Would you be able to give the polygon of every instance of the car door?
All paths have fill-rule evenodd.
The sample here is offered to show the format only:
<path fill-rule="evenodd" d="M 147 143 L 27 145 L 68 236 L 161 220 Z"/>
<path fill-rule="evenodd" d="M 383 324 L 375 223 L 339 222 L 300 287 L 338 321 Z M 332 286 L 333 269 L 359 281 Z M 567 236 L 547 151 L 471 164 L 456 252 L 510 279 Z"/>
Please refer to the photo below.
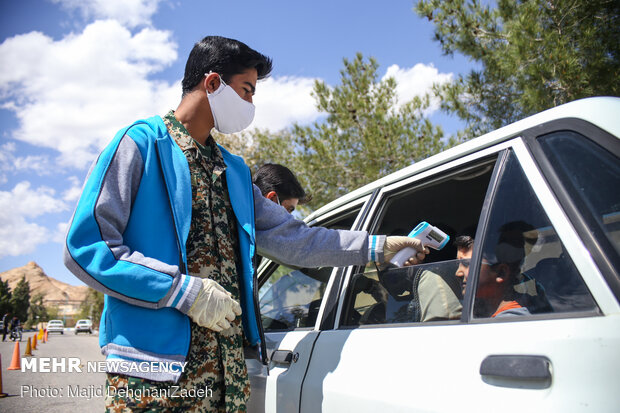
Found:
<path fill-rule="evenodd" d="M 455 279 L 456 251 L 450 248 L 431 252 L 424 265 L 401 269 L 367 267 L 350 269 L 344 281 L 335 327 L 321 332 L 316 339 L 301 392 L 300 412 L 355 412 L 554 411 L 616 411 L 620 400 L 614 384 L 620 382 L 620 323 L 618 297 L 613 288 L 618 278 L 617 267 L 602 273 L 598 261 L 611 261 L 618 248 L 618 155 L 606 151 L 604 166 L 617 168 L 600 177 L 611 181 L 602 186 L 613 194 L 600 209 L 600 231 L 605 236 L 596 262 L 561 205 L 523 139 L 517 139 L 446 164 L 383 189 L 364 228 L 376 233 L 405 234 L 421 220 L 428 221 L 453 237 L 467 232 L 475 237 L 468 281 L 464 293 Z M 422 316 L 424 285 L 432 285 L 446 312 L 429 317 Z M 462 303 L 461 315 L 454 316 L 454 298 Z"/>
<path fill-rule="evenodd" d="M 319 322 L 326 307 L 330 294 L 337 293 L 340 269 L 329 267 L 313 268 L 294 268 L 264 259 L 259 268 L 259 288 L 258 297 L 269 363 L 266 367 L 255 358 L 246 357 L 246 364 L 251 383 L 251 397 L 248 403 L 248 411 L 253 412 L 298 411 L 301 385 L 315 340 L 318 335 Z M 329 212 L 312 221 L 310 226 L 321 226 L 333 229 L 350 229 L 356 226 L 371 196 L 366 196 L 353 201 L 341 208 Z"/>

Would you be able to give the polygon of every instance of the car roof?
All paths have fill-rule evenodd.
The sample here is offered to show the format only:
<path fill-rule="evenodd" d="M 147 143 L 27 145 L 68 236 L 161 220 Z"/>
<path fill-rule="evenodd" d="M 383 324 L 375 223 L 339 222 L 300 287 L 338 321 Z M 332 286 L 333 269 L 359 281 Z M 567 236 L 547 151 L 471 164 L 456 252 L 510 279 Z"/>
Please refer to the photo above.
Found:
<path fill-rule="evenodd" d="M 48 323 L 63 323 L 63 321 L 61 320 L 52 320 L 48 321 Z"/>
<path fill-rule="evenodd" d="M 308 216 L 304 221 L 310 222 L 329 212 L 355 200 L 370 194 L 376 189 L 390 184 L 432 168 L 513 138 L 526 130 L 541 124 L 560 119 L 573 118 L 581 119 L 593 124 L 615 136 L 620 138 L 620 123 L 618 119 L 620 112 L 620 98 L 614 97 L 593 97 L 575 101 L 549 109 L 465 142 L 449 149 L 399 170 L 351 192 L 327 204 Z"/>

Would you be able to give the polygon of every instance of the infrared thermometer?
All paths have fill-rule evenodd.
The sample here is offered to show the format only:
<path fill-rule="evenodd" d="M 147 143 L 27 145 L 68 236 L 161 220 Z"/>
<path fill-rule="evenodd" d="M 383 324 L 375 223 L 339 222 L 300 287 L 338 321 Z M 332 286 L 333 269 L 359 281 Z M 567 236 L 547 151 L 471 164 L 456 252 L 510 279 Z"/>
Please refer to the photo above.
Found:
<path fill-rule="evenodd" d="M 450 237 L 438 228 L 431 225 L 424 221 L 416 226 L 408 235 L 408 237 L 419 239 L 425 247 L 426 246 L 438 250 L 442 249 L 449 241 Z M 390 261 L 390 263 L 400 267 L 412 256 L 417 252 L 412 248 L 408 247 L 399 251 Z"/>

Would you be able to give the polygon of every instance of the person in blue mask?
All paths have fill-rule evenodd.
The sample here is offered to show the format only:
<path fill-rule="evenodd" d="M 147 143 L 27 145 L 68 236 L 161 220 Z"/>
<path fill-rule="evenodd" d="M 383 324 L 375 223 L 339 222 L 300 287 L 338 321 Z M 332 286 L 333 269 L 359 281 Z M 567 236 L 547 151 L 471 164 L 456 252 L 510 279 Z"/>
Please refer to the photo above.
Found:
<path fill-rule="evenodd" d="M 410 246 L 417 251 L 409 263 L 423 259 L 428 251 L 416 240 L 406 237 L 388 237 L 362 232 L 310 228 L 264 196 L 252 183 L 250 171 L 245 162 L 216 143 L 210 132 L 237 133 L 251 125 L 254 115 L 253 98 L 258 82 L 271 74 L 272 60 L 237 40 L 208 35 L 194 46 L 187 60 L 182 86 L 184 95 L 178 107 L 164 115 L 141 120 L 121 129 L 98 157 L 90 171 L 68 229 L 64 263 L 81 281 L 106 294 L 100 329 L 100 345 L 108 361 L 105 408 L 109 411 L 140 409 L 156 411 L 245 411 L 250 388 L 244 360 L 243 344 L 256 348 L 265 360 L 264 343 L 255 293 L 255 277 L 252 260 L 257 248 L 277 261 L 302 267 L 362 265 L 370 260 L 385 262 L 401 249 Z"/>

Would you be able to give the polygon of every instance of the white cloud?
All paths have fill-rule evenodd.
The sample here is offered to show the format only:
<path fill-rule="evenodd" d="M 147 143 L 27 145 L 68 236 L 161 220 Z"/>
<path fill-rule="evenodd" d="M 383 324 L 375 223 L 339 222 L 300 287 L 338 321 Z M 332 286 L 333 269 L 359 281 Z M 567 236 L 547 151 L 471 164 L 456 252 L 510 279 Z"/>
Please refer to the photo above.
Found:
<path fill-rule="evenodd" d="M 120 128 L 139 118 L 165 113 L 169 109 L 175 107 L 180 99 L 180 81 L 171 83 L 148 78 L 177 60 L 177 45 L 171 39 L 171 33 L 147 27 L 134 34 L 116 20 L 100 20 L 88 25 L 81 33 L 72 33 L 57 41 L 37 31 L 6 39 L 0 46 L 0 107 L 13 111 L 20 124 L 10 137 L 41 147 L 53 149 L 59 152 L 58 163 L 62 166 L 85 168 Z M 321 116 L 311 95 L 315 79 L 300 77 L 273 77 L 259 83 L 255 98 L 256 116 L 251 128 L 279 130 L 296 123 L 309 124 Z M 398 83 L 397 92 L 399 105 L 427 91 L 433 83 L 451 81 L 452 74 L 441 74 L 435 67 L 419 64 L 410 69 L 393 65 L 388 68 L 385 77 L 394 77 Z M 19 170 L 31 169 L 40 174 L 50 170 L 51 161 L 46 156 L 14 157 L 0 156 L 0 183 L 7 182 L 6 174 L 8 169 Z M 71 0 L 59 0 L 66 7 L 92 10 L 100 10 L 104 2 L 91 0 L 84 3 Z M 130 4 L 150 10 L 158 5 L 157 1 L 135 1 Z M 110 5 L 109 16 L 120 2 L 113 1 Z"/>
<path fill-rule="evenodd" d="M 22 216 L 32 218 L 37 217 L 44 214 L 63 211 L 67 209 L 67 205 L 62 201 L 55 198 L 55 191 L 51 188 L 42 186 L 36 189 L 31 189 L 30 183 L 26 181 L 22 181 L 15 186 L 11 192 L 0 191 L 0 217 L 5 218 L 9 218 L 13 216 Z"/>
<path fill-rule="evenodd" d="M 13 162 L 14 154 L 16 150 L 16 146 L 14 142 L 9 142 L 0 146 L 0 184 L 4 184 L 8 181 L 7 174 L 8 172 L 13 170 Z"/>
<path fill-rule="evenodd" d="M 53 166 L 48 157 L 43 155 L 16 156 L 17 148 L 15 142 L 8 142 L 0 146 L 0 183 L 4 183 L 8 182 L 8 175 L 9 173 L 13 174 L 30 171 L 34 172 L 41 176 L 48 175 L 53 172 Z"/>
<path fill-rule="evenodd" d="M 306 124 L 314 122 L 322 115 L 316 108 L 316 103 L 311 94 L 315 79 L 311 78 L 291 77 L 282 77 L 278 78 L 269 78 L 259 83 L 254 100 L 256 107 L 255 119 L 250 128 L 264 128 L 274 131 L 288 127 L 295 123 Z M 399 105 L 406 103 L 416 96 L 420 96 L 431 90 L 432 84 L 452 81 L 453 73 L 441 73 L 432 65 L 418 64 L 411 68 L 401 68 L 397 65 L 390 66 L 382 80 L 392 76 L 397 82 L 396 91 Z M 438 109 L 439 105 L 436 101 L 428 112 Z"/>
<path fill-rule="evenodd" d="M 254 102 L 256 106 L 255 118 L 250 128 L 264 128 L 275 131 L 291 126 L 294 122 L 305 124 L 315 121 L 320 115 L 315 106 L 315 101 L 311 94 L 316 79 L 297 77 L 270 78 L 258 83 Z"/>
<path fill-rule="evenodd" d="M 54 242 L 59 243 L 64 245 L 68 228 L 69 228 L 69 223 L 67 222 L 62 222 L 57 224 L 55 230 L 51 235 L 51 240 Z"/>
<path fill-rule="evenodd" d="M 20 124 L 12 137 L 35 145 L 54 149 L 60 152 L 60 164 L 83 168 L 88 164 L 122 126 L 140 118 L 164 113 L 180 101 L 180 82 L 171 83 L 149 80 L 148 76 L 173 63 L 177 57 L 177 45 L 171 39 L 171 33 L 147 28 L 133 34 L 114 20 L 92 22 L 79 34 L 71 34 L 57 41 L 41 33 L 34 32 L 9 38 L 0 45 L 0 106 L 14 112 Z"/>
<path fill-rule="evenodd" d="M 402 105 L 417 96 L 421 96 L 430 91 L 433 84 L 451 82 L 453 78 L 453 73 L 439 73 L 438 69 L 431 65 L 426 65 L 420 63 L 411 68 L 401 68 L 396 64 L 389 66 L 382 80 L 390 77 L 394 78 L 397 83 L 396 91 L 398 99 L 398 105 Z M 435 102 L 431 107 L 431 111 L 439 109 L 439 102 Z"/>
<path fill-rule="evenodd" d="M 81 181 L 77 177 L 73 176 L 68 179 L 70 184 L 71 184 L 70 188 L 64 191 L 62 199 L 67 202 L 74 203 L 79 200 L 82 192 L 83 186 Z"/>
<path fill-rule="evenodd" d="M 17 171 L 23 171 L 30 170 L 34 171 L 40 175 L 47 175 L 51 173 L 50 166 L 50 162 L 48 157 L 43 155 L 29 155 L 24 157 L 16 157 L 14 160 L 14 166 Z"/>
<path fill-rule="evenodd" d="M 98 19 L 113 19 L 118 21 L 125 26 L 132 28 L 141 25 L 150 24 L 151 18 L 156 11 L 161 0 L 52 0 L 53 3 L 59 4 L 64 8 L 70 11 L 78 11 L 86 21 Z"/>
<path fill-rule="evenodd" d="M 55 190 L 43 186 L 33 190 L 29 182 L 19 182 L 11 191 L 0 191 L 0 257 L 10 255 L 14 256 L 33 252 L 39 244 L 46 243 L 57 238 L 50 230 L 32 221 L 32 219 L 46 214 L 65 211 L 69 208 L 64 202 L 55 198 Z"/>
<path fill-rule="evenodd" d="M 31 253 L 35 251 L 38 245 L 43 244 L 50 241 L 50 231 L 46 228 L 34 223 L 28 223 L 22 217 L 18 217 L 8 223 L 3 223 L 0 227 L 0 258 L 6 256 L 16 256 Z"/>

